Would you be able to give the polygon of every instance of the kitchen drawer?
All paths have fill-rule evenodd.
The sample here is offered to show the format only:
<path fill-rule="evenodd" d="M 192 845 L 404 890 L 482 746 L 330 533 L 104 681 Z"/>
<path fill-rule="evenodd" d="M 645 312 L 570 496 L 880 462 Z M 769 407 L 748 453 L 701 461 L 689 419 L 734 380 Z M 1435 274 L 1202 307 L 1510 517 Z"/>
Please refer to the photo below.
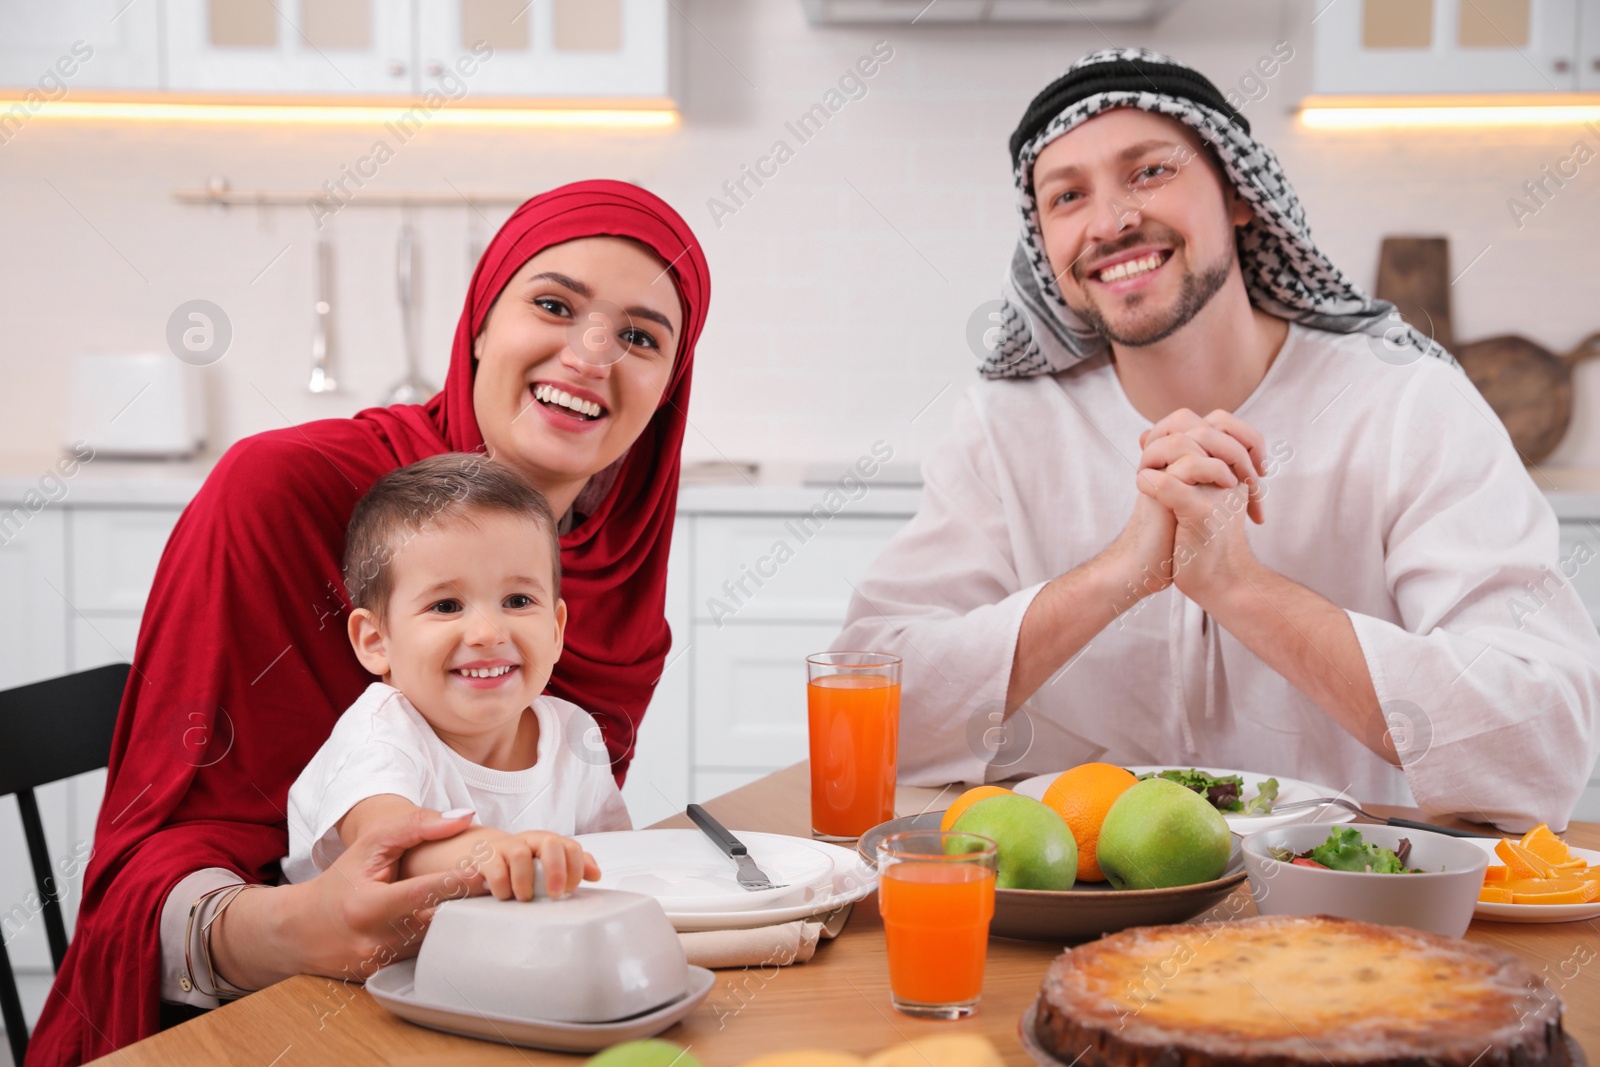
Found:
<path fill-rule="evenodd" d="M 709 622 L 694 625 L 694 765 L 730 768 L 783 767 L 808 758 L 805 656 L 827 649 L 840 630 L 837 621 L 829 623 L 767 624 L 719 627 Z"/>
<path fill-rule="evenodd" d="M 1565 521 L 1560 524 L 1560 546 L 1558 558 L 1562 575 L 1570 581 L 1587 608 L 1592 619 L 1600 626 L 1600 522 Z"/>
<path fill-rule="evenodd" d="M 79 611 L 141 611 L 150 589 L 161 554 L 182 510 L 163 508 L 74 508 L 69 520 L 69 552 L 73 604 Z"/>
<path fill-rule="evenodd" d="M 792 514 L 769 516 L 700 516 L 696 523 L 693 613 L 695 618 L 720 623 L 771 620 L 842 621 L 853 589 L 891 537 L 904 525 L 905 519 L 837 516 L 822 521 Z"/>

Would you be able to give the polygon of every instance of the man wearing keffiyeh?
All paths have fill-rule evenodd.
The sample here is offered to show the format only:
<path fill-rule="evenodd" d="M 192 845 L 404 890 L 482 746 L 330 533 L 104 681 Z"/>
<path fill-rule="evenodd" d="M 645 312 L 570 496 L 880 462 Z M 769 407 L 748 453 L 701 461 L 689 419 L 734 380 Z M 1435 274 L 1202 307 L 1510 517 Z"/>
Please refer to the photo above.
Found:
<path fill-rule="evenodd" d="M 1561 570 L 1554 513 L 1528 476 L 1496 417 L 1446 351 L 1355 286 L 1319 252 L 1279 163 L 1205 76 L 1158 53 L 1125 48 L 1086 55 L 1034 99 L 1010 141 L 1021 230 L 1004 285 L 1003 333 L 964 399 L 949 437 L 925 463 L 923 506 L 862 581 L 836 647 L 899 652 L 905 659 L 900 776 L 907 782 L 989 781 L 1062 770 L 1084 761 L 1227 767 L 1306 779 L 1364 802 L 1405 804 L 1516 829 L 1566 825 L 1600 749 L 1600 636 Z"/>

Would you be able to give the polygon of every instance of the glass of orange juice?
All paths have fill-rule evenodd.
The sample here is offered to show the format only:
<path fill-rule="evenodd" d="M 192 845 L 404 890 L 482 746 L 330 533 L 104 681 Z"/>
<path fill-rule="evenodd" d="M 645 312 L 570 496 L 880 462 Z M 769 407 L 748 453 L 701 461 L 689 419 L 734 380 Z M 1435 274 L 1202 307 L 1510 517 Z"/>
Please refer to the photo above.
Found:
<path fill-rule="evenodd" d="M 811 804 L 813 836 L 828 840 L 852 840 L 895 816 L 894 804 L 902 659 L 893 655 L 865 652 L 828 652 L 807 657 Z"/>
<path fill-rule="evenodd" d="M 892 834 L 878 845 L 879 903 L 887 941 L 892 1005 L 899 1011 L 917 1017 L 955 1019 L 973 1014 L 981 996 L 989 926 L 995 907 L 997 847 L 993 839 L 969 833 L 929 830 Z"/>

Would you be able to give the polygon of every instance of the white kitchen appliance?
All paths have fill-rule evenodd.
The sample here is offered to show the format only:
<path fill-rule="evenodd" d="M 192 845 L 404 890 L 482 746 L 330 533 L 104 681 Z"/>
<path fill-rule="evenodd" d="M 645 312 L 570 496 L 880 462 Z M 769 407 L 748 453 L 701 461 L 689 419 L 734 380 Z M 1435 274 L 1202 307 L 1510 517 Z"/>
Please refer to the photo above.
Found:
<path fill-rule="evenodd" d="M 169 352 L 147 352 L 84 354 L 72 357 L 69 372 L 66 446 L 70 449 L 76 441 L 87 441 L 96 456 L 120 456 L 134 458 L 182 458 L 192 456 L 204 445 L 205 429 L 200 368 L 180 361 Z"/>

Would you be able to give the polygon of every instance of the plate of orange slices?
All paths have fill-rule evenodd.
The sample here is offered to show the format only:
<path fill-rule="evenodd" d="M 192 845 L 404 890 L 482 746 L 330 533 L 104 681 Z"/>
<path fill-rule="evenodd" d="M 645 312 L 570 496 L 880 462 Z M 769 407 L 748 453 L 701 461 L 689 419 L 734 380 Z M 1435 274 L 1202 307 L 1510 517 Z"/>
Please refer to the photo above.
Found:
<path fill-rule="evenodd" d="M 1492 854 L 1474 914 L 1475 918 L 1512 922 L 1544 923 L 1583 920 L 1600 917 L 1600 852 L 1570 847 L 1542 823 L 1519 838 L 1469 839 Z"/>

